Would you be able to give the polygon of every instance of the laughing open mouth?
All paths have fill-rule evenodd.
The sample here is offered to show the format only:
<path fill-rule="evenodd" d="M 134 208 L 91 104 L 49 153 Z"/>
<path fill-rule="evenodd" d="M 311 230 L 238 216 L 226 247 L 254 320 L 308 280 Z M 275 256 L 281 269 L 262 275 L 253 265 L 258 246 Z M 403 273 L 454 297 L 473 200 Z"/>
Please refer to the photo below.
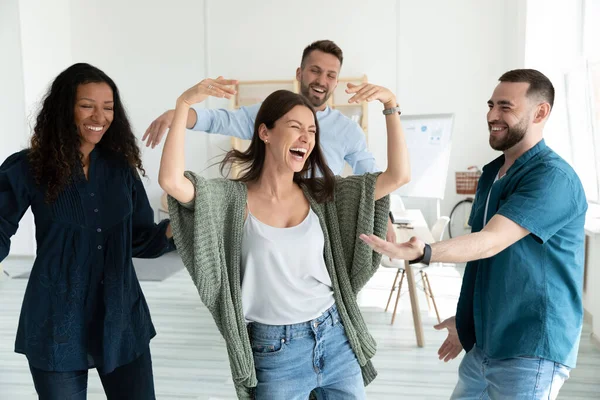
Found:
<path fill-rule="evenodd" d="M 292 148 L 291 147 L 290 152 L 294 158 L 302 160 L 306 156 L 307 152 L 307 149 L 303 148 Z"/>

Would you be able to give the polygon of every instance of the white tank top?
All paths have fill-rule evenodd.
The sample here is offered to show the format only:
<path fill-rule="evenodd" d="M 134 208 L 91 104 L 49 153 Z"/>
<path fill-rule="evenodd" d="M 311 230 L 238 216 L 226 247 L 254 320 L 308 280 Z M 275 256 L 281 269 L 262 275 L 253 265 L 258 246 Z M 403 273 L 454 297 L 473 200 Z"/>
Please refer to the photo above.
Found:
<path fill-rule="evenodd" d="M 315 319 L 334 304 L 332 285 L 324 260 L 324 237 L 318 217 L 311 209 L 305 219 L 298 225 L 288 228 L 277 228 L 262 223 L 249 212 L 244 225 L 242 241 L 242 263 L 241 267 L 242 285 L 242 303 L 246 321 L 272 325 L 290 325 Z"/>

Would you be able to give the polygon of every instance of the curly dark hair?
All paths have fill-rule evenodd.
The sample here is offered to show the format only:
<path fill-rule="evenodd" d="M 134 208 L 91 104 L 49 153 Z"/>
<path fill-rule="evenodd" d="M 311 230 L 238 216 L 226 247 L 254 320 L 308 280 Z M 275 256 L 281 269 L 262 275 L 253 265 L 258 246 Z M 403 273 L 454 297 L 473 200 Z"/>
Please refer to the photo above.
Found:
<path fill-rule="evenodd" d="M 74 112 L 77 90 L 80 85 L 90 83 L 106 83 L 111 87 L 114 99 L 114 118 L 109 128 L 96 146 L 109 151 L 124 160 L 131 168 L 139 170 L 145 177 L 139 149 L 120 97 L 118 88 L 112 79 L 99 69 L 86 63 L 76 63 L 60 73 L 53 82 L 43 100 L 42 107 L 37 117 L 28 157 L 36 183 L 46 187 L 46 199 L 48 203 L 54 202 L 65 187 L 76 180 L 84 178 L 81 148 L 81 138 L 74 121 Z"/>

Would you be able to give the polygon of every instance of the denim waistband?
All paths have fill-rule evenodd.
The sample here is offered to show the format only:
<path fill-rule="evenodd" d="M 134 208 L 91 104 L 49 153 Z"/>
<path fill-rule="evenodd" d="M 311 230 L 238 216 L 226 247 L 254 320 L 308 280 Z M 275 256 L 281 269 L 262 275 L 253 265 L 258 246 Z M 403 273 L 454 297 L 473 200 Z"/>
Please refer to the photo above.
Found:
<path fill-rule="evenodd" d="M 312 320 L 301 323 L 289 325 L 268 325 L 255 322 L 248 324 L 248 328 L 250 337 L 256 339 L 260 338 L 265 339 L 286 339 L 287 342 L 292 339 L 306 336 L 312 334 L 318 330 L 332 327 L 341 322 L 335 303 L 318 317 Z"/>

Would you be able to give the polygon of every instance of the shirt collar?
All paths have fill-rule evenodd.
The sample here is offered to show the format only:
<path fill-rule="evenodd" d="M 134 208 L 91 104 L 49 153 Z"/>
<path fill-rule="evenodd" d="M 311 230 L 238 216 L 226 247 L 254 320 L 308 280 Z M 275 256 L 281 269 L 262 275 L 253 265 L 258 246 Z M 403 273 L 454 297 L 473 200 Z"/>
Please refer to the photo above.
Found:
<path fill-rule="evenodd" d="M 518 158 L 512 166 L 507 171 L 506 175 L 508 175 L 519 169 L 535 156 L 547 148 L 544 138 L 542 140 Z M 484 167 L 484 171 L 490 168 L 493 170 L 499 170 L 505 161 L 505 155 L 503 154 L 488 164 Z"/>
<path fill-rule="evenodd" d="M 325 106 L 327 107 L 322 111 L 316 111 L 316 115 L 321 118 L 326 116 L 327 115 L 331 112 L 331 108 L 329 106 Z"/>

